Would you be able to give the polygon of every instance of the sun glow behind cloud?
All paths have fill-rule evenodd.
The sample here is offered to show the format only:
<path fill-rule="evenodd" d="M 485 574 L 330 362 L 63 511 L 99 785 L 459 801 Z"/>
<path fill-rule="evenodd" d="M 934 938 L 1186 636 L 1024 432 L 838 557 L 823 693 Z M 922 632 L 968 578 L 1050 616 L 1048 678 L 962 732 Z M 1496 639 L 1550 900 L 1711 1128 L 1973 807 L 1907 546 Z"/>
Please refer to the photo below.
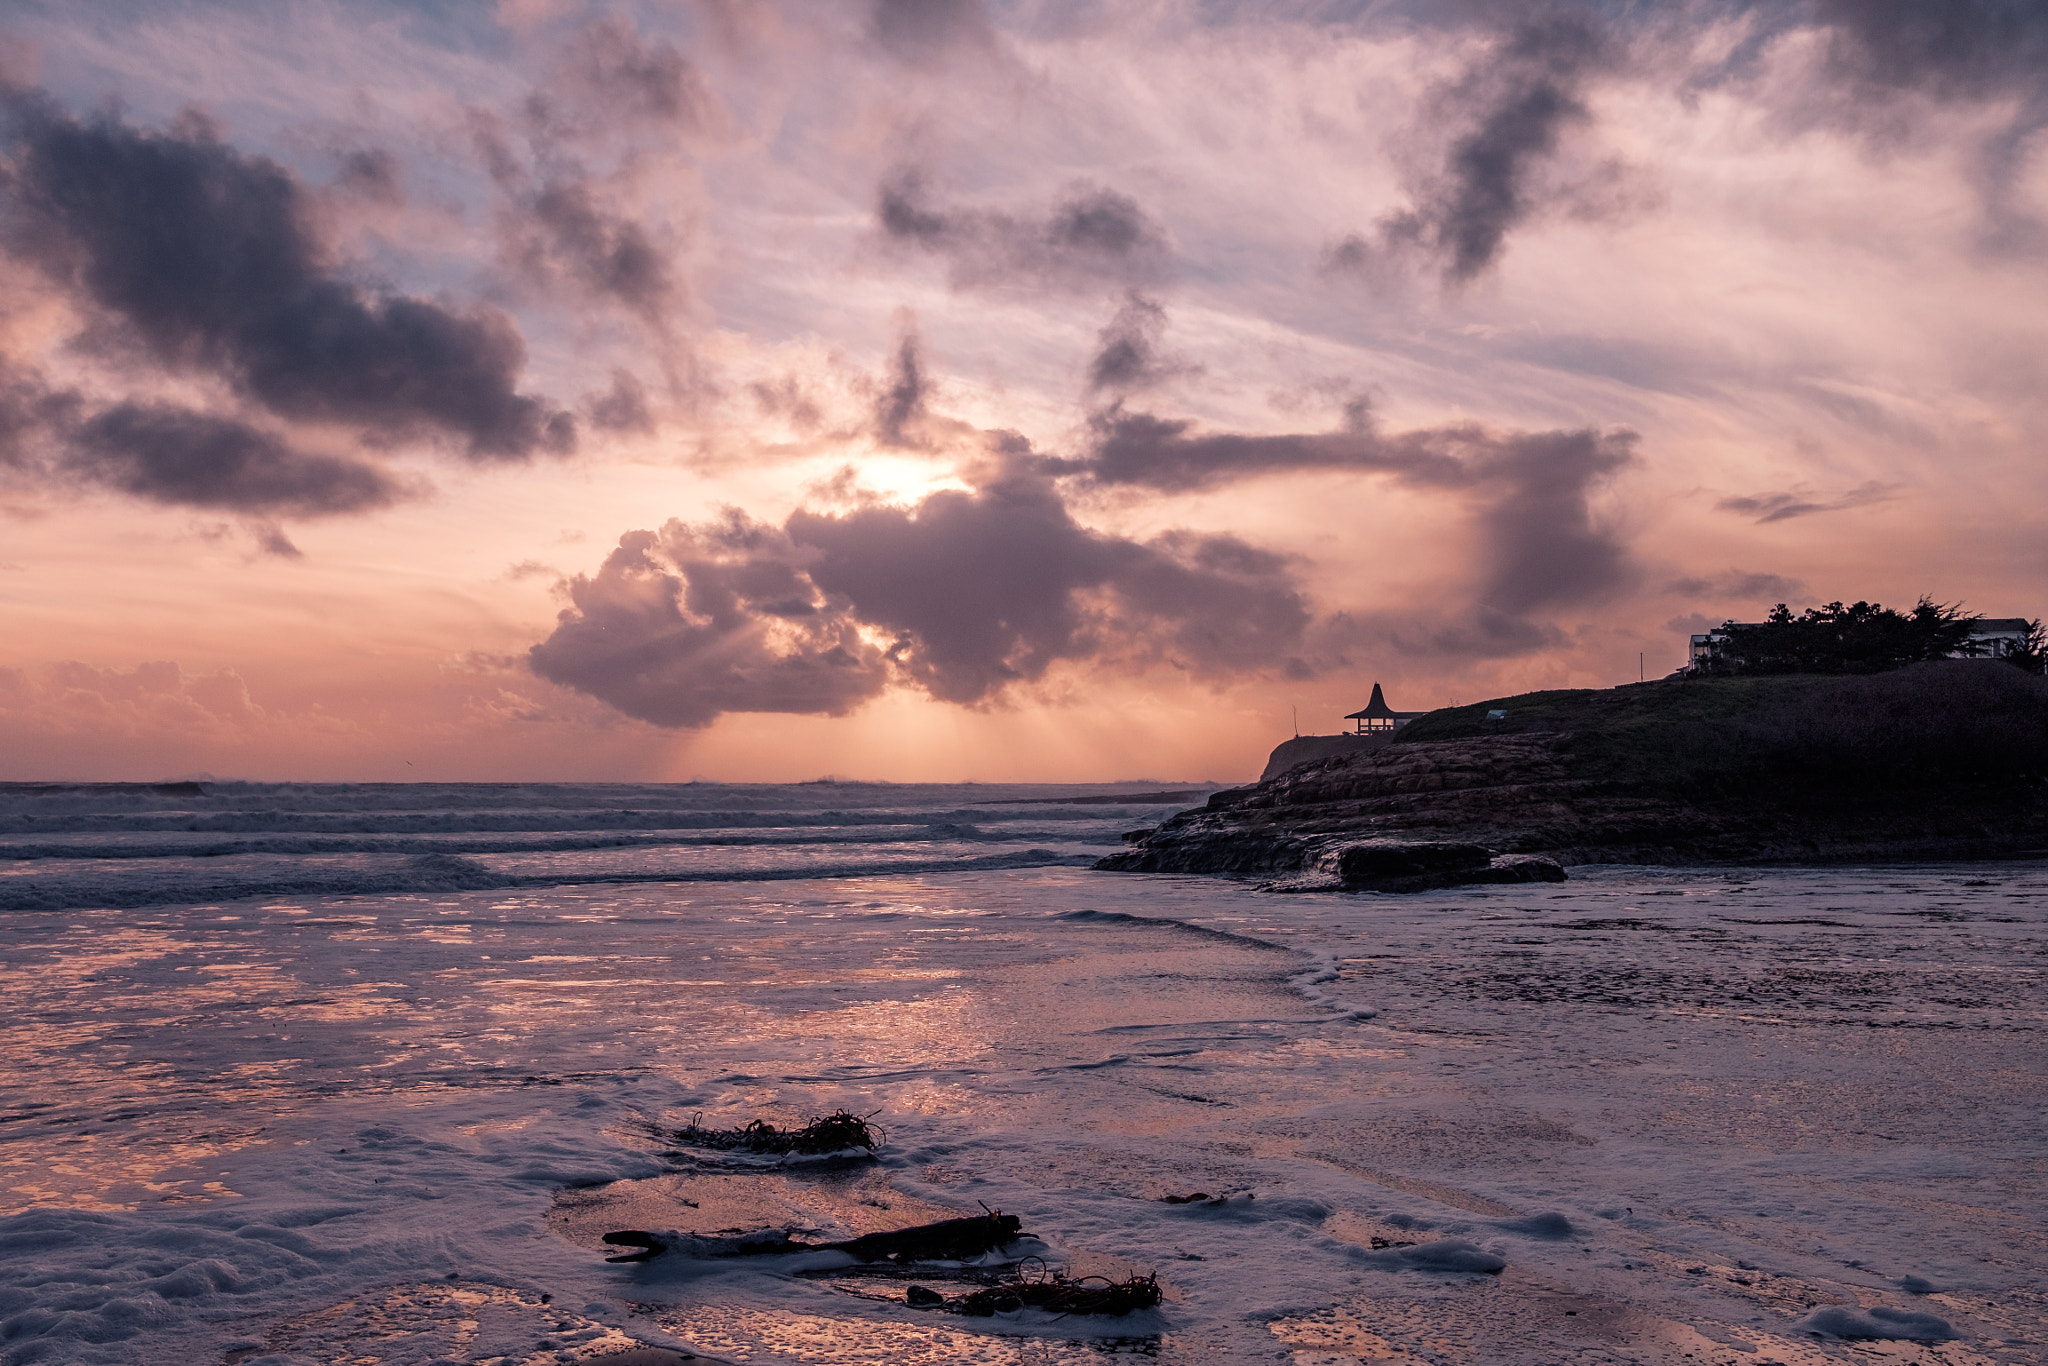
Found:
<path fill-rule="evenodd" d="M 1782 597 L 1958 598 L 1994 616 L 2042 610 L 2044 193 L 2042 25 L 1998 0 L 1957 5 L 1934 46 L 1882 7 L 1765 5 L 1625 19 L 1574 6 L 1318 21 L 1172 5 L 1080 16 L 961 0 L 804 9 L 768 4 L 322 10 L 20 8 L 13 22 L 0 277 L 3 776 L 577 777 L 1226 778 L 1251 772 L 1300 707 L 1304 729 L 1330 731 L 1377 678 L 1408 708 L 1543 686 L 1608 684 L 1678 664 L 1689 623 L 1753 615 Z"/>

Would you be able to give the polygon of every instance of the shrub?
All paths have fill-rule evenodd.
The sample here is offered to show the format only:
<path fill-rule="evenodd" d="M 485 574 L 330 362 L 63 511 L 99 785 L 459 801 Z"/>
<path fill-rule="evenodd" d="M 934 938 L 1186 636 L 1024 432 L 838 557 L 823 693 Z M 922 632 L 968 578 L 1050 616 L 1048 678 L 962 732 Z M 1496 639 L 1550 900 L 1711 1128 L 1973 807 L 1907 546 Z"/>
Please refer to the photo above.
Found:
<path fill-rule="evenodd" d="M 1794 615 L 1780 602 L 1762 624 L 1724 623 L 1718 634 L 1724 638 L 1698 668 L 1708 674 L 1867 674 L 1950 657 L 1963 648 L 1980 617 L 1962 613 L 1959 606 L 1938 604 L 1924 596 L 1908 614 L 1861 601 L 1846 607 L 1839 601 Z"/>

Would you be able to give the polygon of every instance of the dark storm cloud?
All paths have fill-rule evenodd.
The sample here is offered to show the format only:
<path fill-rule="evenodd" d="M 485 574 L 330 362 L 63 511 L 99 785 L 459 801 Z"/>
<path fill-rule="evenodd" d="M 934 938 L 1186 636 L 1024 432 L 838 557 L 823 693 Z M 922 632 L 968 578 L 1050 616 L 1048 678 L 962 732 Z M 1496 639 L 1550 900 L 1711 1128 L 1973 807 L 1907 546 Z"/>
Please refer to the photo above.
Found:
<path fill-rule="evenodd" d="M 1715 503 L 1718 509 L 1750 517 L 1761 525 L 1822 513 L 1843 510 L 1889 500 L 1896 495 L 1898 485 L 1869 481 L 1831 499 L 1820 497 L 1805 489 L 1724 498 Z"/>
<path fill-rule="evenodd" d="M 473 459 L 502 460 L 567 449 L 574 440 L 570 418 L 515 390 L 525 359 L 524 344 L 510 319 L 488 308 L 459 309 L 407 296 L 374 296 L 335 275 L 311 226 L 307 193 L 287 170 L 266 158 L 240 156 L 203 123 L 189 118 L 170 131 L 137 130 L 108 115 L 83 122 L 64 116 L 41 94 L 12 88 L 4 93 L 6 245 L 121 323 L 159 365 L 214 373 L 281 417 L 346 424 L 385 435 L 431 432 L 456 437 Z"/>
<path fill-rule="evenodd" d="M 2048 79 L 2048 6 L 2028 0 L 1812 0 L 1811 17 L 1830 31 L 1829 65 L 1837 75 L 1870 88 L 1923 90 L 1947 98 L 1977 99 L 2016 91 L 2038 106 L 2044 98 L 2040 83 Z"/>
<path fill-rule="evenodd" d="M 1438 264 L 1447 283 L 1462 284 L 1480 276 L 1499 259 L 1510 233 L 1548 203 L 1535 174 L 1569 126 L 1588 120 L 1583 87 L 1607 61 L 1607 42 L 1587 16 L 1555 13 L 1521 23 L 1457 82 L 1436 93 L 1431 102 L 1437 119 L 1462 129 L 1450 142 L 1441 161 L 1415 186 L 1412 206 L 1381 219 L 1373 239 L 1352 235 L 1332 250 L 1333 268 L 1371 272 L 1388 259 L 1417 254 Z"/>
<path fill-rule="evenodd" d="M 1171 253 L 1164 230 L 1132 198 L 1113 190 L 1083 183 L 1070 186 L 1047 215 L 1020 216 L 996 210 L 938 207 L 930 201 L 922 173 L 910 168 L 896 173 L 881 188 L 877 213 L 884 232 L 892 241 L 939 256 L 948 262 L 950 281 L 957 288 L 1046 287 L 1091 287 L 1106 282 L 1139 285 L 1163 277 Z"/>
<path fill-rule="evenodd" d="M 836 516 L 799 509 L 778 530 L 730 513 L 722 524 L 630 533 L 596 577 L 571 581 L 573 607 L 531 656 L 535 671 L 655 724 L 700 727 L 725 711 L 842 712 L 894 682 L 910 683 L 938 700 L 983 703 L 1065 660 L 1128 668 L 1161 661 L 1209 677 L 1253 674 L 1293 666 L 1310 616 L 1287 560 L 1230 538 L 1177 533 L 1143 542 L 1092 532 L 1074 521 L 1051 480 L 1036 470 L 1021 439 L 1009 438 L 998 471 L 974 490 L 945 490 L 909 506 L 869 505 Z"/>
<path fill-rule="evenodd" d="M 73 473 L 158 503 L 242 512 L 312 516 L 365 511 L 396 501 L 405 491 L 387 472 L 363 460 L 297 451 L 280 437 L 236 420 L 169 406 L 125 403 L 106 410 L 81 423 L 69 436 L 65 464 Z"/>
<path fill-rule="evenodd" d="M 33 367 L 0 360 L 0 463 L 39 482 L 96 485 L 162 504 L 234 512 L 249 516 L 318 516 L 367 511 L 397 501 L 415 490 L 373 461 L 355 456 L 304 452 L 280 434 L 242 420 L 163 403 L 121 403 L 95 410 L 76 390 L 52 388 Z M 274 524 L 258 530 L 259 543 L 274 554 L 287 543 Z"/>
<path fill-rule="evenodd" d="M 1093 532 L 1075 522 L 1051 481 L 1018 462 L 975 491 L 938 491 L 914 507 L 872 506 L 831 517 L 800 510 L 787 522 L 791 539 L 818 552 L 809 575 L 822 591 L 844 601 L 859 621 L 892 635 L 891 659 L 917 684 L 940 700 L 969 703 L 987 698 L 1012 682 L 1039 678 L 1053 662 L 1125 651 L 1137 638 L 1150 641 L 1182 665 L 1207 673 L 1254 670 L 1297 646 L 1309 615 L 1284 562 L 1229 538 L 1173 537 L 1142 543 Z"/>
<path fill-rule="evenodd" d="M 1132 290 L 1108 325 L 1098 335 L 1098 350 L 1089 367 L 1087 389 L 1091 394 L 1104 391 L 1126 393 L 1149 388 L 1190 369 L 1186 364 L 1164 356 L 1159 345 L 1167 321 L 1164 309 L 1155 301 Z"/>
<path fill-rule="evenodd" d="M 1343 429 L 1327 433 L 1260 435 L 1195 432 L 1192 422 L 1113 408 L 1093 418 L 1093 449 L 1086 457 L 1050 461 L 1047 468 L 1102 484 L 1145 487 L 1168 493 L 1192 491 L 1263 475 L 1308 471 L 1384 472 L 1413 487 L 1459 491 L 1474 503 L 1482 557 L 1481 602 L 1510 615 L 1590 600 L 1622 584 L 1629 571 L 1628 553 L 1616 533 L 1599 525 L 1588 500 L 1605 479 L 1633 462 L 1634 434 L 1626 431 L 1501 432 L 1469 423 L 1390 434 L 1379 432 L 1365 406 L 1353 403 Z"/>

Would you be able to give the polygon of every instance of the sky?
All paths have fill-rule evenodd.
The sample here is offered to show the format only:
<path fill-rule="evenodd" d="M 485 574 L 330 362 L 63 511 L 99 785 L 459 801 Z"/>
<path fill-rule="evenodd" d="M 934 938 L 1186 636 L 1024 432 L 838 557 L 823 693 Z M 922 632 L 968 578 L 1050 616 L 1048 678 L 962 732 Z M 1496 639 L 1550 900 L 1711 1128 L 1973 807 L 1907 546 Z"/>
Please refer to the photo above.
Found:
<path fill-rule="evenodd" d="M 1335 733 L 1379 681 L 1397 709 L 1656 677 L 1681 665 L 1691 631 L 1836 600 L 1940 601 L 1990 616 L 2048 616 L 2048 9 L 2034 0 L 1722 0 L 1718 3 L 1329 0 L 728 0 L 230 4 L 12 0 L 0 9 L 0 780 L 967 781 L 1246 780 L 1289 734 Z"/>

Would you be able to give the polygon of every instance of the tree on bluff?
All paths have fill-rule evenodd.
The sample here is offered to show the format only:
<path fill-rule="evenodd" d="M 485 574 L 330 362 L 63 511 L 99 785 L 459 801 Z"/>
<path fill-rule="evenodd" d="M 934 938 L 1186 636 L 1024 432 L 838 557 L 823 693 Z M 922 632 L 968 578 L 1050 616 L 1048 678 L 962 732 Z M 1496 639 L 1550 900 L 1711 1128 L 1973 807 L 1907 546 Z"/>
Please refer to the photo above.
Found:
<path fill-rule="evenodd" d="M 1869 674 L 1900 668 L 1909 664 L 1975 653 L 1970 633 L 1983 617 L 1962 612 L 1959 605 L 1942 605 L 1924 597 L 1906 614 L 1863 601 L 1847 606 L 1838 601 L 1794 615 L 1783 602 L 1777 605 L 1762 624 L 1725 623 L 1716 634 L 1723 638 L 1700 666 L 1700 672 L 1714 674 Z M 2041 672 L 2042 627 L 2030 622 L 2031 631 L 2021 648 L 2003 657 L 2031 673 Z"/>

